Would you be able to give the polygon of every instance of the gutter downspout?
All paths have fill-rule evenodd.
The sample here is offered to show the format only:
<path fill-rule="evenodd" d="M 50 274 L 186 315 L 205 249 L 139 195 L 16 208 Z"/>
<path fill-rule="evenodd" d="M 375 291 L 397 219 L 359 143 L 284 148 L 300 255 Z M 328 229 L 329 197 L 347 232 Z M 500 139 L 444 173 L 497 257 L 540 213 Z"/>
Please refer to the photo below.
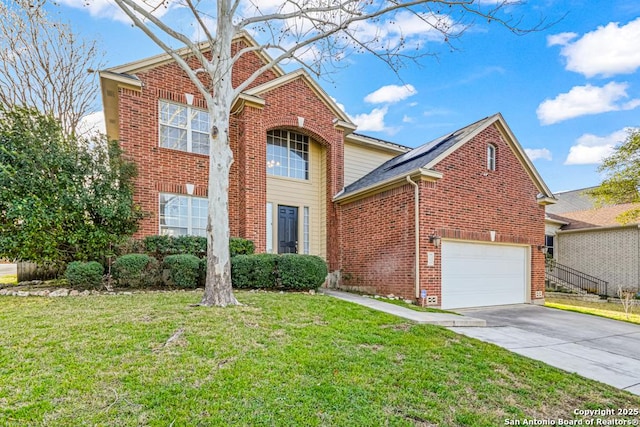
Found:
<path fill-rule="evenodd" d="M 415 264 L 414 268 L 415 272 L 415 296 L 417 301 L 419 301 L 420 295 L 420 237 L 419 214 L 419 185 L 413 181 L 409 175 L 406 178 L 407 182 L 414 186 L 414 190 L 415 222 Z"/>

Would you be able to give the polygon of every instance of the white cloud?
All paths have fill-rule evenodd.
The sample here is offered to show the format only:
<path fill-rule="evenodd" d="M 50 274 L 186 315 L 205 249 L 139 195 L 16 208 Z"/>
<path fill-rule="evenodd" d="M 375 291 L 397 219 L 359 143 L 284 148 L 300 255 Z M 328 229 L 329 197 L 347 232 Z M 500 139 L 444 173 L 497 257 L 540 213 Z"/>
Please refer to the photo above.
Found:
<path fill-rule="evenodd" d="M 405 123 L 413 123 L 415 121 L 412 117 L 405 115 L 404 115 L 402 119 L 402 122 Z"/>
<path fill-rule="evenodd" d="M 331 100 L 336 104 L 336 106 L 344 112 L 346 112 L 346 110 L 344 104 L 340 103 L 337 99 L 331 96 L 330 95 Z"/>
<path fill-rule="evenodd" d="M 78 134 L 83 135 L 90 137 L 99 134 L 106 134 L 106 127 L 104 119 L 104 111 L 99 111 L 87 115 L 82 117 L 78 125 Z"/>
<path fill-rule="evenodd" d="M 74 8 L 86 10 L 94 17 L 110 19 L 126 23 L 131 23 L 131 21 L 125 13 L 111 0 L 93 0 L 89 1 L 83 0 L 57 0 L 60 4 Z M 178 2 L 175 0 L 145 0 L 135 0 L 138 4 L 148 11 L 155 10 L 154 15 L 160 18 L 173 7 L 178 6 Z"/>
<path fill-rule="evenodd" d="M 568 44 L 571 40 L 575 39 L 578 35 L 577 33 L 569 32 L 561 33 L 555 35 L 551 35 L 547 37 L 547 46 L 553 46 L 557 45 L 564 46 Z"/>
<path fill-rule="evenodd" d="M 602 87 L 599 87 L 590 85 L 573 87 L 568 93 L 559 94 L 555 99 L 547 99 L 540 104 L 537 110 L 537 115 L 542 125 L 547 125 L 557 123 L 569 119 L 585 115 L 592 115 L 611 111 L 630 110 L 640 106 L 640 99 L 632 99 L 626 102 L 620 102 L 629 97 L 627 93 L 628 83 L 623 83 L 611 82 Z"/>
<path fill-rule="evenodd" d="M 526 148 L 525 151 L 530 160 L 533 161 L 540 159 L 551 161 L 552 159 L 552 155 L 551 151 L 545 148 L 537 149 L 532 149 Z"/>
<path fill-rule="evenodd" d="M 388 109 L 386 106 L 382 108 L 375 108 L 369 113 L 364 113 L 356 115 L 351 117 L 353 121 L 358 127 L 358 131 L 388 131 L 389 129 L 385 126 L 384 119 Z"/>
<path fill-rule="evenodd" d="M 621 74 L 627 74 L 634 73 L 640 66 L 640 22 L 640 17 L 622 26 L 617 23 L 612 22 L 593 31 L 585 34 L 579 39 L 572 41 L 577 35 L 573 33 L 562 33 L 548 38 L 548 45 L 562 45 L 561 54 L 566 58 L 566 70 L 577 72 L 589 78 L 598 75 L 606 77 Z"/>
<path fill-rule="evenodd" d="M 597 164 L 601 163 L 603 159 L 607 157 L 613 153 L 616 145 L 624 141 L 626 138 L 630 129 L 626 128 L 614 132 L 605 136 L 599 136 L 591 134 L 584 134 L 576 140 L 576 144 L 570 147 L 569 153 L 564 163 L 566 165 L 593 164 Z"/>
<path fill-rule="evenodd" d="M 412 85 L 408 84 L 403 86 L 395 85 L 386 85 L 367 95 L 364 99 L 365 102 L 374 104 L 389 103 L 394 103 L 405 99 L 418 93 Z"/>

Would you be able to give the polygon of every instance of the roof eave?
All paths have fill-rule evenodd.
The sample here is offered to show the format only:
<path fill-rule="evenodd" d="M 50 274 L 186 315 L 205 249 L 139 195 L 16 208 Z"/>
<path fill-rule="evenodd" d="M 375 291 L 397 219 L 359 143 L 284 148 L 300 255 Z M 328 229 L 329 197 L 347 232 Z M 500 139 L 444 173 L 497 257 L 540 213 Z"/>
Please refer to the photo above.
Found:
<path fill-rule="evenodd" d="M 385 180 L 360 189 L 353 192 L 345 193 L 343 190 L 334 197 L 333 201 L 339 204 L 343 204 L 366 198 L 384 191 L 405 185 L 407 184 L 406 177 L 408 176 L 414 181 L 428 181 L 432 182 L 440 180 L 444 175 L 440 172 L 424 168 L 419 168 L 410 172 L 392 177 Z"/>

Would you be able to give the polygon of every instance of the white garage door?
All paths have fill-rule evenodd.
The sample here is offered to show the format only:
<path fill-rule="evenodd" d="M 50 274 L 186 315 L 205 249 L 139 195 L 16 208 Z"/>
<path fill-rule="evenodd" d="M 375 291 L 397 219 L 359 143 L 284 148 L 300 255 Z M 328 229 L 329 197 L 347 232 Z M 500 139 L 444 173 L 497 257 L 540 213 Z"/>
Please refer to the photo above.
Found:
<path fill-rule="evenodd" d="M 494 244 L 467 243 L 448 241 L 442 241 L 442 298 L 441 305 L 443 309 L 512 304 L 527 302 L 526 291 L 527 287 L 528 255 L 527 248 Z"/>

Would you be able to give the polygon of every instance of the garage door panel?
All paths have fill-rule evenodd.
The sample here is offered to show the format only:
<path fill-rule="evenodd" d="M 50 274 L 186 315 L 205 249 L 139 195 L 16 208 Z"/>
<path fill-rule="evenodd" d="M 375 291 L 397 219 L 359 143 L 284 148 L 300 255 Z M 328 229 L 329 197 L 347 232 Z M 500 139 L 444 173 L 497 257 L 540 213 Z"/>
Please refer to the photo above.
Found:
<path fill-rule="evenodd" d="M 526 247 L 511 246 L 503 245 L 444 241 L 442 245 L 442 296 L 441 307 L 446 308 L 455 308 L 496 305 L 513 304 L 526 302 L 526 281 L 528 255 Z"/>

